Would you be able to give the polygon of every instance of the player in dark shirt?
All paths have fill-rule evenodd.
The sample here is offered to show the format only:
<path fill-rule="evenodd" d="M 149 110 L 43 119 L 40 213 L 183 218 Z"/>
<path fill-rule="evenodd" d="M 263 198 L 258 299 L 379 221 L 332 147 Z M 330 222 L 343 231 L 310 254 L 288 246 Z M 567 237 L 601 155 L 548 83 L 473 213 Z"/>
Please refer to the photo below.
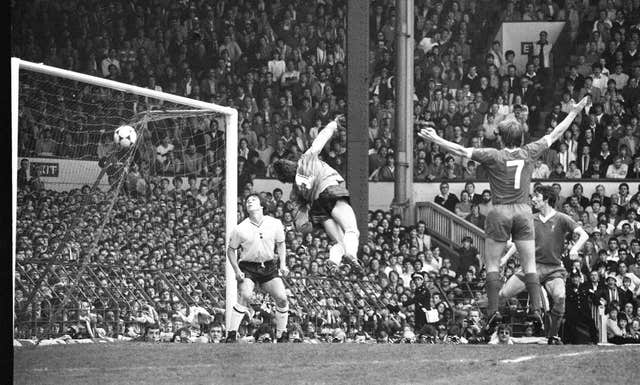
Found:
<path fill-rule="evenodd" d="M 552 304 L 550 312 L 551 323 L 547 335 L 549 344 L 561 344 L 558 334 L 562 318 L 565 312 L 565 284 L 567 273 L 563 265 L 564 241 L 568 234 L 578 233 L 579 238 L 569 251 L 570 260 L 576 260 L 580 258 L 578 254 L 589 237 L 585 230 L 566 214 L 558 212 L 553 208 L 556 198 L 552 187 L 540 185 L 535 188 L 531 201 L 534 208 L 540 211 L 534 215 L 536 269 L 540 280 L 552 300 Z M 500 292 L 500 296 L 506 299 L 514 297 L 525 289 L 524 282 L 524 275 L 523 271 L 519 271 L 510 277 Z"/>
<path fill-rule="evenodd" d="M 446 140 L 438 136 L 431 123 L 424 122 L 418 135 L 428 141 L 436 143 L 443 149 L 461 157 L 470 158 L 483 164 L 487 170 L 494 205 L 487 215 L 485 229 L 487 236 L 484 253 L 484 262 L 487 272 L 486 284 L 488 299 L 488 314 L 495 319 L 501 319 L 498 309 L 498 295 L 500 287 L 499 261 L 507 241 L 511 238 L 517 247 L 525 275 L 525 284 L 531 298 L 530 311 L 540 323 L 541 293 L 539 280 L 536 272 L 533 216 L 528 202 L 532 174 L 536 159 L 565 133 L 575 118 L 584 109 L 589 97 L 585 97 L 577 104 L 573 104 L 567 117 L 555 127 L 551 133 L 536 141 L 520 147 L 525 133 L 520 123 L 514 119 L 503 120 L 498 126 L 499 132 L 505 148 L 499 150 L 491 148 L 466 148 L 458 144 Z"/>

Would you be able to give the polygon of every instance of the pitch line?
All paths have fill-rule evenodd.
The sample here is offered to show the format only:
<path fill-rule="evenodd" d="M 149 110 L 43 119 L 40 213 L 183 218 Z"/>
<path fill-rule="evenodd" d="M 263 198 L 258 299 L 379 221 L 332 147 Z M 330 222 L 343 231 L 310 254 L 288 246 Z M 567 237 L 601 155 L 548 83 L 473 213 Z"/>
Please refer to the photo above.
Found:
<path fill-rule="evenodd" d="M 518 363 L 532 360 L 538 358 L 555 358 L 572 357 L 585 355 L 597 353 L 602 353 L 617 352 L 621 349 L 607 349 L 605 350 L 589 350 L 577 352 L 563 353 L 556 354 L 538 355 L 531 355 L 518 357 L 511 359 L 507 359 L 501 360 L 498 362 L 507 364 L 512 363 Z"/>

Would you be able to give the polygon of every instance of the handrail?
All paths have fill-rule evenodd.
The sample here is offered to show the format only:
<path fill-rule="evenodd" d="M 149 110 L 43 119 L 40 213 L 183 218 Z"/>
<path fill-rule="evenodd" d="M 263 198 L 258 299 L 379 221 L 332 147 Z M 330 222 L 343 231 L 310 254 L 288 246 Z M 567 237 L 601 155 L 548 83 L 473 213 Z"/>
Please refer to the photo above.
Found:
<path fill-rule="evenodd" d="M 484 248 L 486 235 L 483 230 L 439 205 L 432 202 L 417 202 L 415 206 L 416 214 L 416 220 L 420 220 L 424 221 L 431 234 L 435 235 L 448 246 L 453 249 L 460 247 L 463 236 L 471 236 L 472 242 L 482 255 L 484 252 Z"/>

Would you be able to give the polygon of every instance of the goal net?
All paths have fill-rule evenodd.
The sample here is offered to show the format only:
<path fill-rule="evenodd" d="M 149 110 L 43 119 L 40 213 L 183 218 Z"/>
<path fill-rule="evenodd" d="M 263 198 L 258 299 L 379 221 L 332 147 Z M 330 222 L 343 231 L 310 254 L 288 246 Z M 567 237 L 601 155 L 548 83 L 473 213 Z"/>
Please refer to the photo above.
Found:
<path fill-rule="evenodd" d="M 151 302 L 155 299 L 143 288 L 137 287 L 135 269 L 153 268 L 162 263 L 162 257 L 129 256 L 133 244 L 151 246 L 170 239 L 154 232 L 154 221 L 174 221 L 175 238 L 194 243 L 204 235 L 193 232 L 194 226 L 180 223 L 185 210 L 216 213 L 224 222 L 219 226 L 207 226 L 211 230 L 204 237 L 225 239 L 224 245 L 217 244 L 221 252 L 225 281 L 218 277 L 203 277 L 199 280 L 216 279 L 224 283 L 227 311 L 236 299 L 234 276 L 223 251 L 229 235 L 225 230 L 237 224 L 237 111 L 230 108 L 105 79 L 12 58 L 13 262 L 14 266 L 14 332 L 20 321 L 29 319 L 30 328 L 62 322 L 83 313 L 83 304 L 99 301 L 104 311 L 132 307 L 134 303 Z M 116 129 L 125 125 L 132 127 L 138 137 L 131 146 L 125 147 L 113 140 Z M 172 269 L 192 268 L 196 271 L 203 268 L 196 254 L 193 259 Z M 98 269 L 110 265 L 122 268 L 122 277 Z M 145 212 L 151 200 L 158 201 L 163 212 Z M 188 303 L 199 305 L 202 298 L 187 290 L 190 296 Z M 23 247 L 35 237 L 42 245 Z M 36 207 L 40 215 L 34 216 Z"/>

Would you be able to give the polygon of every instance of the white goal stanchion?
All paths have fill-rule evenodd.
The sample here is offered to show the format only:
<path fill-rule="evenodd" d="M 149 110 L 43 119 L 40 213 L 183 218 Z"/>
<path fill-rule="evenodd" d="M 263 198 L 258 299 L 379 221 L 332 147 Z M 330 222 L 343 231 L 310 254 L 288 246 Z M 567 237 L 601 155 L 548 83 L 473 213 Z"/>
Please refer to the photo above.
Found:
<path fill-rule="evenodd" d="M 16 253 L 17 203 L 18 157 L 25 157 L 17 152 L 22 148 L 18 138 L 21 125 L 21 97 L 24 90 L 21 75 L 46 76 L 55 79 L 41 82 L 53 90 L 67 86 L 62 82 L 69 82 L 75 85 L 79 83 L 92 87 L 101 88 L 125 95 L 133 95 L 133 99 L 141 97 L 170 104 L 171 108 L 158 107 L 141 112 L 137 110 L 138 125 L 136 129 L 145 129 L 148 122 L 159 122 L 163 119 L 178 119 L 182 116 L 193 117 L 210 114 L 224 117 L 225 147 L 218 150 L 225 153 L 221 158 L 224 162 L 225 180 L 224 186 L 225 206 L 225 242 L 229 242 L 230 229 L 237 225 L 237 205 L 238 201 L 237 178 L 238 113 L 235 109 L 167 93 L 62 69 L 42 64 L 25 61 L 18 58 L 11 58 L 12 138 L 12 232 L 13 239 L 12 252 L 13 271 L 15 275 Z M 232 307 L 237 299 L 235 275 L 227 260 L 225 266 L 225 276 L 226 288 L 225 292 L 226 312 L 225 318 L 228 325 Z M 59 108 L 51 108 L 53 117 L 57 122 L 62 121 L 61 125 L 66 125 L 64 119 L 68 119 L 69 126 L 74 123 L 65 111 L 61 113 Z M 54 100 L 56 95 L 52 92 L 33 105 L 49 107 L 48 100 Z M 45 93 L 37 87 L 29 87 L 30 96 Z M 86 103 L 76 109 L 83 113 L 83 109 L 91 108 L 94 103 Z M 105 116 L 109 116 L 111 110 L 100 111 Z M 13 298 L 15 302 L 15 280 L 13 280 Z M 36 108 L 31 109 L 36 113 L 43 113 Z M 138 141 L 142 140 L 140 132 L 138 132 Z M 73 113 L 75 109 L 71 108 L 69 112 Z M 14 305 L 14 322 L 16 310 Z M 108 136 L 113 137 L 113 132 Z"/>

